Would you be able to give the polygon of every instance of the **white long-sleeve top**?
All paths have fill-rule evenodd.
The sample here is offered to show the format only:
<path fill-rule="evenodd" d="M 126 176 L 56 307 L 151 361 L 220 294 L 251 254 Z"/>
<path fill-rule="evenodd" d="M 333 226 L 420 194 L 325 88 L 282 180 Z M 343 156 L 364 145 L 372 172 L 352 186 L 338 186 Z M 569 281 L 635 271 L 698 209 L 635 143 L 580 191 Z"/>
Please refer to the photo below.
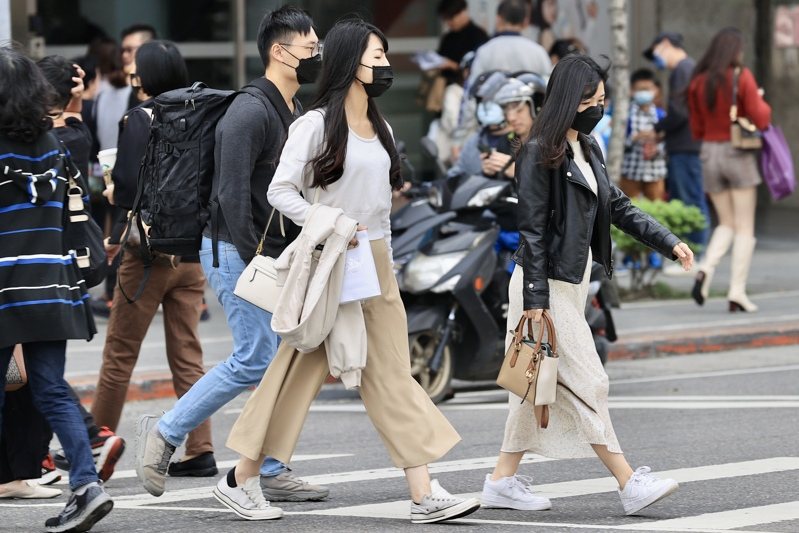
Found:
<path fill-rule="evenodd" d="M 370 240 L 386 239 L 390 249 L 391 239 L 390 217 L 392 193 L 389 181 L 390 157 L 376 136 L 371 139 L 363 139 L 350 130 L 348 138 L 347 150 L 342 177 L 325 189 L 319 189 L 317 202 L 327 206 L 342 209 L 347 217 L 354 219 L 361 225 L 367 226 Z M 292 123 L 276 170 L 268 190 L 268 201 L 276 209 L 300 226 L 304 225 L 311 204 L 308 200 L 314 200 L 317 189 L 312 187 L 313 171 L 309 162 L 324 148 L 324 110 L 311 110 Z"/>

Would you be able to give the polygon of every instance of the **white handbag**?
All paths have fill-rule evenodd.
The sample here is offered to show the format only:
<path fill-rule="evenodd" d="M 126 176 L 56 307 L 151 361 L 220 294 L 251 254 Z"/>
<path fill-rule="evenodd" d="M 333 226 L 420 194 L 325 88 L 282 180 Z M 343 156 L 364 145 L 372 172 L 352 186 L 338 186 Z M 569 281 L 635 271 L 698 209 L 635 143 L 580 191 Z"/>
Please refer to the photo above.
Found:
<path fill-rule="evenodd" d="M 235 295 L 270 313 L 275 311 L 282 289 L 277 283 L 277 277 L 274 258 L 261 255 L 268 229 L 275 214 L 275 209 L 273 208 L 254 257 L 241 274 L 236 284 L 234 291 Z M 282 215 L 279 215 L 280 221 L 281 234 L 285 237 L 285 230 Z"/>

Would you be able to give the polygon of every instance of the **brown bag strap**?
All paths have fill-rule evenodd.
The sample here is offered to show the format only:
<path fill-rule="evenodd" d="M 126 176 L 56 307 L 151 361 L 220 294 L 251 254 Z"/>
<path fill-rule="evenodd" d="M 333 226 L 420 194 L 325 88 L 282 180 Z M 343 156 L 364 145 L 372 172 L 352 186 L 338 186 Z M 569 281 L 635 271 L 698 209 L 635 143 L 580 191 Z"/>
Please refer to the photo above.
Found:
<path fill-rule="evenodd" d="M 730 118 L 732 123 L 737 122 L 738 116 L 738 103 L 737 99 L 738 95 L 738 87 L 741 70 L 741 67 L 736 67 L 733 72 L 732 85 L 732 98 L 730 112 Z"/>

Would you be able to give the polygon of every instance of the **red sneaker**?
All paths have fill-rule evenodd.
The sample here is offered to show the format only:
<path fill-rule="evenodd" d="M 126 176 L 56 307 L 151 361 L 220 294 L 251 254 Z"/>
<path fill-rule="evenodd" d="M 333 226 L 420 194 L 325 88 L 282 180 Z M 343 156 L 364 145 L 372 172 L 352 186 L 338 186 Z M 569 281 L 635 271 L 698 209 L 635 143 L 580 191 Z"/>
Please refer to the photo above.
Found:
<path fill-rule="evenodd" d="M 43 460 L 41 465 L 42 471 L 42 476 L 37 482 L 41 485 L 51 485 L 59 481 L 62 476 L 57 470 L 51 454 L 48 454 Z"/>
<path fill-rule="evenodd" d="M 116 463 L 122 455 L 125 449 L 125 441 L 108 428 L 102 425 L 97 436 L 91 440 L 92 451 L 95 461 L 95 465 L 98 475 L 103 482 L 106 482 L 113 474 Z"/>

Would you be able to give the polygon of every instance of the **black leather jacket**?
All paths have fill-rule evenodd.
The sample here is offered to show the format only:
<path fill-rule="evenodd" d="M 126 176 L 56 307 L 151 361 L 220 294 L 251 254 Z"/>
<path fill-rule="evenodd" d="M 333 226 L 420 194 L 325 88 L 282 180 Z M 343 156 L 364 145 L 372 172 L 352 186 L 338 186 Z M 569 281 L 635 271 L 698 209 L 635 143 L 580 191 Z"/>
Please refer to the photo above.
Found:
<path fill-rule="evenodd" d="M 513 260 L 524 268 L 524 309 L 549 308 L 549 278 L 579 285 L 584 275 L 590 246 L 594 259 L 604 267 L 608 276 L 612 276 L 613 266 L 611 255 L 611 223 L 649 247 L 667 257 L 674 259 L 673 249 L 681 240 L 651 217 L 632 205 L 628 197 L 609 179 L 599 147 L 593 139 L 581 134 L 580 141 L 596 178 L 598 191 L 595 195 L 576 165 L 570 147 L 562 164 L 556 169 L 542 164 L 539 146 L 535 140 L 528 142 L 521 151 L 517 160 L 515 175 L 519 189 L 518 220 L 520 235 L 520 245 Z"/>

